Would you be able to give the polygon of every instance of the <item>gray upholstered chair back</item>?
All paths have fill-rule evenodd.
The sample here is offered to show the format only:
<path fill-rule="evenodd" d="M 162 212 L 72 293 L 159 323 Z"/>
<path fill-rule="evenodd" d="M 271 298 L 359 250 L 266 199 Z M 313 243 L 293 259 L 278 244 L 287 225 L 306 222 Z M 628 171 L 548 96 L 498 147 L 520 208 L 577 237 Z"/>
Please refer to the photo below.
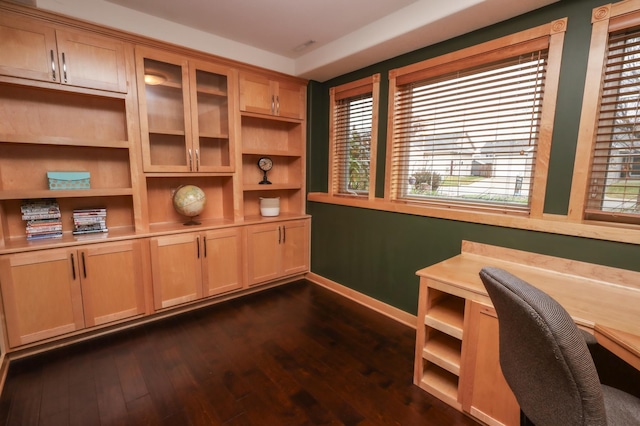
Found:
<path fill-rule="evenodd" d="M 562 306 L 549 296 L 524 281 L 501 269 L 486 267 L 479 273 L 496 310 L 499 322 L 499 358 L 503 373 L 523 412 L 536 426 L 581 425 L 606 425 L 605 405 L 597 371 L 583 337 L 570 316 Z"/>

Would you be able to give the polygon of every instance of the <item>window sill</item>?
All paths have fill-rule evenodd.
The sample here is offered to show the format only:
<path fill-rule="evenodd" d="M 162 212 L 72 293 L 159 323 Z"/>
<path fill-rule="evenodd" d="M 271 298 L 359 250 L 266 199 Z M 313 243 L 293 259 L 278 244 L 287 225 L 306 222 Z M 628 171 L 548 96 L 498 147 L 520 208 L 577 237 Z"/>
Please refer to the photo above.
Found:
<path fill-rule="evenodd" d="M 402 202 L 394 202 L 379 198 L 372 200 L 366 198 L 345 196 L 331 196 L 326 193 L 312 192 L 307 195 L 307 201 L 398 213 L 481 224 L 581 237 L 640 245 L 640 225 L 623 225 L 615 223 L 588 221 L 577 222 L 571 221 L 564 215 L 544 214 L 539 218 L 533 218 L 526 215 L 512 212 L 504 213 L 484 211 L 477 209 L 463 209 L 459 207 L 442 207 Z"/>

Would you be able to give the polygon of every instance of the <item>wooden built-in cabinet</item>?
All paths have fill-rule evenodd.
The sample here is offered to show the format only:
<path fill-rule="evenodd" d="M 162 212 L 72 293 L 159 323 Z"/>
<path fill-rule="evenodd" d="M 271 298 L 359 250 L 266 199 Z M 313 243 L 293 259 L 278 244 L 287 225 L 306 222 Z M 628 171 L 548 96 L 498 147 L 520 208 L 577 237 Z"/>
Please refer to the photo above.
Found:
<path fill-rule="evenodd" d="M 193 232 L 151 238 L 151 261 L 154 291 L 154 305 L 157 310 L 197 300 L 203 298 L 243 288 L 242 261 L 243 257 L 241 228 L 235 227 L 226 229 L 207 231 L 199 233 Z"/>
<path fill-rule="evenodd" d="M 465 320 L 465 340 L 462 351 L 463 373 L 460 378 L 460 399 L 464 411 L 490 425 L 518 425 L 520 420 L 519 406 L 502 373 L 499 362 L 499 340 L 498 319 L 494 308 L 474 301 L 468 301 L 466 305 Z"/>
<path fill-rule="evenodd" d="M 124 47 L 122 42 L 87 32 L 60 28 L 41 21 L 23 17 L 19 15 L 3 11 L 0 18 L 0 74 L 4 75 L 76 86 L 124 93 L 128 91 Z"/>
<path fill-rule="evenodd" d="M 21 216 L 20 206 L 25 199 L 56 198 L 59 204 L 63 218 L 64 238 L 58 242 L 76 241 L 71 235 L 72 227 L 71 215 L 75 208 L 107 207 L 107 224 L 111 234 L 133 233 L 141 212 L 134 209 L 140 194 L 134 190 L 135 154 L 132 150 L 131 135 L 127 120 L 127 99 L 121 94 L 106 92 L 101 96 L 5 83 L 0 82 L 0 204 L 0 247 L 17 249 L 32 246 L 26 240 L 25 224 Z M 49 190 L 47 176 L 48 171 L 90 171 L 90 189 L 76 190 Z"/>
<path fill-rule="evenodd" d="M 0 279 L 9 345 L 14 347 L 65 334 L 87 327 L 104 324 L 145 314 L 144 287 L 141 266 L 140 241 L 125 241 L 70 248 L 55 249 L 0 256 Z"/>
<path fill-rule="evenodd" d="M 234 125 L 234 101 L 236 82 L 236 72 L 230 68 L 165 52 L 138 46 L 136 50 L 141 125 L 142 129 L 142 146 L 144 170 L 148 172 L 232 172 L 234 168 Z"/>
<path fill-rule="evenodd" d="M 494 309 L 490 306 L 477 302 L 454 287 L 448 288 L 440 282 L 422 278 L 419 298 L 420 302 L 418 317 L 422 319 L 418 325 L 414 374 L 414 383 L 431 394 L 459 410 L 467 413 L 489 425 L 519 425 L 519 407 L 501 372 L 498 355 L 498 324 Z"/>
<path fill-rule="evenodd" d="M 419 330 L 416 348 L 416 362 L 414 372 L 414 383 L 442 400 L 461 410 L 461 405 L 458 399 L 458 390 L 461 361 L 461 353 L 464 322 L 464 310 L 465 300 L 460 297 L 440 291 L 434 288 L 421 287 L 420 301 L 425 301 L 420 305 L 418 316 L 422 321 L 418 324 Z"/>
<path fill-rule="evenodd" d="M 307 271 L 309 267 L 309 220 L 295 220 L 257 225 L 247 226 L 247 255 L 248 285 L 254 285 L 262 282 L 274 280 L 285 276 Z"/>
<path fill-rule="evenodd" d="M 457 409 L 467 413 L 484 424 L 514 426 L 519 425 L 519 406 L 501 371 L 499 356 L 499 322 L 493 306 L 479 275 L 482 268 L 490 266 L 503 269 L 536 287 L 558 301 L 572 317 L 579 327 L 598 336 L 598 329 L 608 329 L 622 337 L 615 345 L 614 353 L 620 353 L 629 360 L 638 358 L 628 348 L 632 348 L 640 333 L 637 319 L 640 300 L 640 273 L 631 271 L 467 241 L 463 241 L 461 254 L 419 270 L 420 284 L 417 319 L 414 381 L 416 385 Z M 614 342 L 605 340 L 605 346 Z"/>
<path fill-rule="evenodd" d="M 242 111 L 290 118 L 299 119 L 303 119 L 306 114 L 305 110 L 306 106 L 306 88 L 298 83 L 295 83 L 258 74 L 242 72 L 239 77 L 240 81 L 240 110 Z"/>
<path fill-rule="evenodd" d="M 241 147 L 240 160 L 242 167 L 243 212 L 245 217 L 256 217 L 260 215 L 259 205 L 261 197 L 280 197 L 280 211 L 284 214 L 302 214 L 305 209 L 305 124 L 299 120 L 286 119 L 242 113 L 241 120 Z M 259 184 L 263 176 L 257 165 L 259 158 L 264 156 L 271 158 L 273 162 L 273 167 L 268 173 L 269 185 Z"/>
<path fill-rule="evenodd" d="M 0 284 L 2 300 L 0 307 L 0 359 L 9 352 L 35 351 L 84 338 L 212 303 L 301 277 L 309 270 L 309 218 L 305 213 L 306 81 L 190 50 L 0 0 Z M 61 209 L 62 238 L 29 241 L 20 208 L 26 200 L 54 198 Z M 181 185 L 196 185 L 204 191 L 207 201 L 194 226 L 184 226 L 189 219 L 177 213 L 171 199 Z M 74 209 L 106 208 L 108 234 L 73 236 Z M 89 189 L 50 190 L 46 172 L 65 172 L 90 172 Z M 261 217 L 260 197 L 280 197 L 280 217 Z M 274 165 L 268 176 L 272 185 L 259 185 L 262 175 L 256 163 L 261 156 L 271 156 Z"/>

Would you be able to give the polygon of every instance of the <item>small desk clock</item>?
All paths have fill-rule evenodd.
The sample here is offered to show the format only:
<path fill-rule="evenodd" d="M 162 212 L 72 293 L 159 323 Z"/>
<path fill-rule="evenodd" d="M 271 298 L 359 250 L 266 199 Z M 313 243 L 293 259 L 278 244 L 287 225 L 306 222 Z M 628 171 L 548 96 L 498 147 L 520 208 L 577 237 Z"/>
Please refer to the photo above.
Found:
<path fill-rule="evenodd" d="M 269 157 L 261 157 L 258 161 L 258 166 L 263 172 L 263 177 L 262 181 L 259 182 L 259 184 L 271 184 L 271 183 L 267 178 L 267 172 L 272 169 L 273 165 L 272 159 Z"/>

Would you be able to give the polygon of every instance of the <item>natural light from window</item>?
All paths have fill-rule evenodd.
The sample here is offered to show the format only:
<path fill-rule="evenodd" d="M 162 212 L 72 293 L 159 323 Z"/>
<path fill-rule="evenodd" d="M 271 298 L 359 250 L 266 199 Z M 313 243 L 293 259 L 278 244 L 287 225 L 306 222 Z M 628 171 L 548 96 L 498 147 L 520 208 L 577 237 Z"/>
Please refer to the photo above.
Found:
<path fill-rule="evenodd" d="M 400 93 L 396 101 L 400 112 L 397 116 L 395 136 L 399 146 L 394 165 L 400 197 L 405 199 L 501 205 L 516 209 L 528 208 L 535 163 L 547 59 L 544 51 L 502 61 L 500 63 L 446 75 L 407 85 Z"/>

